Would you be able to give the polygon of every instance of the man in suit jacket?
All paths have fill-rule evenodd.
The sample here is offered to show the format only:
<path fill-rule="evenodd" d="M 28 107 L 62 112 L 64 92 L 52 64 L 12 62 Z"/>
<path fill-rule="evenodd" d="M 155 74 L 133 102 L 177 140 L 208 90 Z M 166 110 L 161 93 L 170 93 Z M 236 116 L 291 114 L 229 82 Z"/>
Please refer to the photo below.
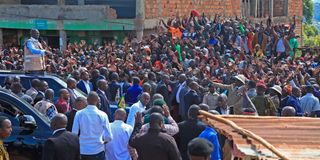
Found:
<path fill-rule="evenodd" d="M 88 72 L 84 71 L 82 72 L 81 73 L 81 80 L 78 82 L 77 87 L 78 88 L 83 92 L 88 95 L 92 90 L 93 92 L 93 86 L 91 82 L 89 80 L 89 76 Z"/>
<path fill-rule="evenodd" d="M 79 139 L 77 135 L 66 131 L 67 121 L 67 117 L 63 114 L 58 114 L 53 118 L 51 120 L 51 127 L 54 131 L 53 133 L 53 137 L 49 138 L 45 143 L 43 149 L 42 160 L 80 160 L 80 148 Z"/>
<path fill-rule="evenodd" d="M 70 131 L 71 133 L 72 130 L 74 118 L 78 110 L 79 111 L 83 109 L 87 106 L 87 101 L 85 97 L 78 97 L 75 101 L 75 108 L 72 108 L 72 110 L 66 113 L 66 115 L 68 119 L 67 128 L 66 126 L 67 131 Z"/>
<path fill-rule="evenodd" d="M 105 90 L 107 90 L 107 81 L 102 79 L 97 82 L 97 93 L 100 99 L 100 110 L 104 111 L 108 116 L 109 120 L 112 121 L 113 119 L 111 115 L 111 113 L 110 104 L 108 99 L 105 93 Z"/>
<path fill-rule="evenodd" d="M 201 99 L 197 92 L 197 91 L 199 88 L 199 86 L 197 82 L 191 82 L 190 85 L 190 89 L 188 93 L 184 96 L 184 102 L 185 102 L 184 106 L 184 110 L 187 111 L 188 111 L 190 106 L 194 104 L 199 105 L 201 103 Z M 185 114 L 183 118 L 184 118 L 184 120 L 188 117 L 186 113 Z"/>
<path fill-rule="evenodd" d="M 182 89 L 186 83 L 186 75 L 184 74 L 180 74 L 178 78 L 178 82 L 176 82 L 176 83 L 173 88 L 174 88 L 170 98 L 171 106 L 169 106 L 172 111 L 172 115 L 176 121 L 179 121 L 180 119 L 179 115 L 180 111 L 179 106 L 180 108 L 180 102 L 181 100 L 179 95 Z"/>
<path fill-rule="evenodd" d="M 70 78 L 68 79 L 67 80 L 67 89 L 69 93 L 70 97 L 69 101 L 69 105 L 73 108 L 75 108 L 75 101 L 77 97 L 74 92 L 74 88 L 75 89 L 77 84 L 75 79 L 74 78 Z"/>
<path fill-rule="evenodd" d="M 120 95 L 117 96 L 121 97 L 121 95 L 120 91 L 121 87 L 118 83 L 119 76 L 117 76 L 119 75 L 115 72 L 111 74 L 111 83 L 109 83 L 107 91 L 108 97 L 111 102 L 116 102 L 116 99 L 117 93 Z M 119 91 L 119 93 L 118 92 Z"/>
<path fill-rule="evenodd" d="M 183 120 L 188 118 L 185 116 L 188 110 L 185 110 L 186 106 L 185 108 L 185 97 L 184 99 L 185 95 L 190 91 L 189 85 L 188 87 L 189 81 L 186 81 L 183 85 L 180 91 L 180 92 L 177 93 L 179 96 L 180 101 L 179 106 L 179 114 Z"/>
<path fill-rule="evenodd" d="M 99 82 L 100 76 L 100 71 L 97 69 L 95 69 L 91 71 L 91 77 L 90 82 L 91 82 L 93 86 L 93 90 L 96 91 L 98 89 L 97 84 L 98 80 Z"/>
<path fill-rule="evenodd" d="M 160 81 L 156 89 L 156 93 L 157 93 L 161 94 L 164 98 L 165 102 L 170 106 L 171 106 L 170 99 L 169 100 L 170 96 L 170 95 L 172 91 L 170 84 L 169 86 L 170 81 L 170 77 L 168 75 L 164 75 L 162 78 L 162 79 L 161 83 Z"/>
<path fill-rule="evenodd" d="M 146 83 L 150 85 L 151 87 L 151 92 L 150 96 L 152 97 L 156 92 L 156 86 L 157 88 L 156 79 L 156 74 L 153 72 L 149 72 L 148 75 L 148 81 L 144 83 Z"/>
<path fill-rule="evenodd" d="M 197 117 L 199 113 L 200 107 L 197 105 L 193 105 L 189 108 L 188 113 L 188 119 L 178 124 L 179 129 L 179 133 L 176 135 L 176 139 L 178 143 L 179 149 L 183 160 L 189 160 L 187 152 L 187 144 L 193 139 L 199 136 L 202 131 L 206 128 L 206 124 L 205 124 L 198 119 Z"/>

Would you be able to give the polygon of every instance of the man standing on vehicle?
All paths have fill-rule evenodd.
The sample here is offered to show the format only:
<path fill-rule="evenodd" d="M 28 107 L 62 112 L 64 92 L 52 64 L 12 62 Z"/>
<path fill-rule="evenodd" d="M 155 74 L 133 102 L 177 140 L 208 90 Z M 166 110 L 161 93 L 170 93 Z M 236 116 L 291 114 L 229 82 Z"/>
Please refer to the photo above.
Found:
<path fill-rule="evenodd" d="M 45 70 L 45 60 L 44 55 L 47 54 L 53 54 L 49 51 L 45 50 L 43 45 L 47 45 L 45 43 L 40 40 L 39 39 L 40 34 L 38 30 L 36 29 L 32 29 L 30 33 L 31 34 L 31 38 L 26 41 L 24 48 L 24 70 L 28 72 L 38 73 L 40 72 L 44 72 Z"/>
<path fill-rule="evenodd" d="M 9 155 L 5 148 L 3 143 L 3 139 L 5 139 L 9 137 L 12 131 L 11 121 L 6 117 L 4 116 L 0 116 L 0 160 L 10 160 L 9 157 Z"/>

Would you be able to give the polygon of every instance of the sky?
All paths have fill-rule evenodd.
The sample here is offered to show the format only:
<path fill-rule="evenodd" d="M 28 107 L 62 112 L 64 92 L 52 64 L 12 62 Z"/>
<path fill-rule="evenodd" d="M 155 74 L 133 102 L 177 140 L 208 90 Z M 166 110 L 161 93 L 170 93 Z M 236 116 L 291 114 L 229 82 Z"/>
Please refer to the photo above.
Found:
<path fill-rule="evenodd" d="M 315 2 L 320 3 L 320 0 L 312 0 Z"/>

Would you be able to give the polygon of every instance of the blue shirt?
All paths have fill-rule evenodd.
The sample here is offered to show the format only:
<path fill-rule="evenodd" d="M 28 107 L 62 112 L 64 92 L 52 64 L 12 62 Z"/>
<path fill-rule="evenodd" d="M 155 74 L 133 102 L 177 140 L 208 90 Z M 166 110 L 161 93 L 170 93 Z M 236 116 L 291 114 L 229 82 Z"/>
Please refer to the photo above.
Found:
<path fill-rule="evenodd" d="M 125 96 L 125 100 L 128 104 L 132 104 L 138 102 L 138 98 L 141 93 L 142 95 L 143 90 L 142 89 L 139 85 L 132 85 L 134 86 L 129 87 L 127 91 L 127 94 Z"/>
<path fill-rule="evenodd" d="M 218 138 L 217 133 L 214 129 L 210 127 L 206 127 L 204 131 L 202 131 L 202 132 L 199 136 L 200 138 L 204 138 L 211 142 L 213 145 L 213 149 L 214 149 L 211 155 L 211 160 L 221 160 L 220 151 L 220 146 Z"/>
<path fill-rule="evenodd" d="M 31 41 L 27 41 L 26 44 L 27 47 L 29 51 L 33 54 L 41 55 L 45 53 L 45 50 L 43 50 L 35 48 L 35 47 Z M 37 41 L 37 42 L 39 41 L 33 38 L 30 39 L 33 41 Z"/>
<path fill-rule="evenodd" d="M 293 96 L 291 96 L 288 98 L 287 105 L 287 106 L 291 106 L 295 108 L 296 112 L 296 116 L 302 116 L 303 114 L 301 107 L 301 103 L 299 99 Z"/>
<path fill-rule="evenodd" d="M 313 94 L 309 93 L 306 94 L 306 95 L 301 98 L 301 104 L 302 110 L 304 113 L 308 113 L 310 114 L 311 112 L 320 110 L 320 108 L 319 99 L 314 96 Z"/>

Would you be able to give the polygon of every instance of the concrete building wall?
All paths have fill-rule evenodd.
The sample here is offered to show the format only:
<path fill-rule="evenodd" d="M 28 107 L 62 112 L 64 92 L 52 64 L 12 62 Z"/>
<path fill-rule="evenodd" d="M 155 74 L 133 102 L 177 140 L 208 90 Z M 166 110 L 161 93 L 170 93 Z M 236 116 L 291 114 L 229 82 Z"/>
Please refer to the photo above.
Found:
<path fill-rule="evenodd" d="M 21 2 L 21 0 L 0 0 L 0 4 L 20 4 Z"/>
<path fill-rule="evenodd" d="M 13 20 L 22 20 L 35 18 L 39 19 L 52 20 L 70 20 L 89 21 L 93 21 L 109 19 L 116 19 L 116 11 L 108 6 L 100 5 L 87 5 L 83 6 L 67 5 L 60 6 L 56 5 L 0 5 L 0 16 L 2 19 Z"/>

